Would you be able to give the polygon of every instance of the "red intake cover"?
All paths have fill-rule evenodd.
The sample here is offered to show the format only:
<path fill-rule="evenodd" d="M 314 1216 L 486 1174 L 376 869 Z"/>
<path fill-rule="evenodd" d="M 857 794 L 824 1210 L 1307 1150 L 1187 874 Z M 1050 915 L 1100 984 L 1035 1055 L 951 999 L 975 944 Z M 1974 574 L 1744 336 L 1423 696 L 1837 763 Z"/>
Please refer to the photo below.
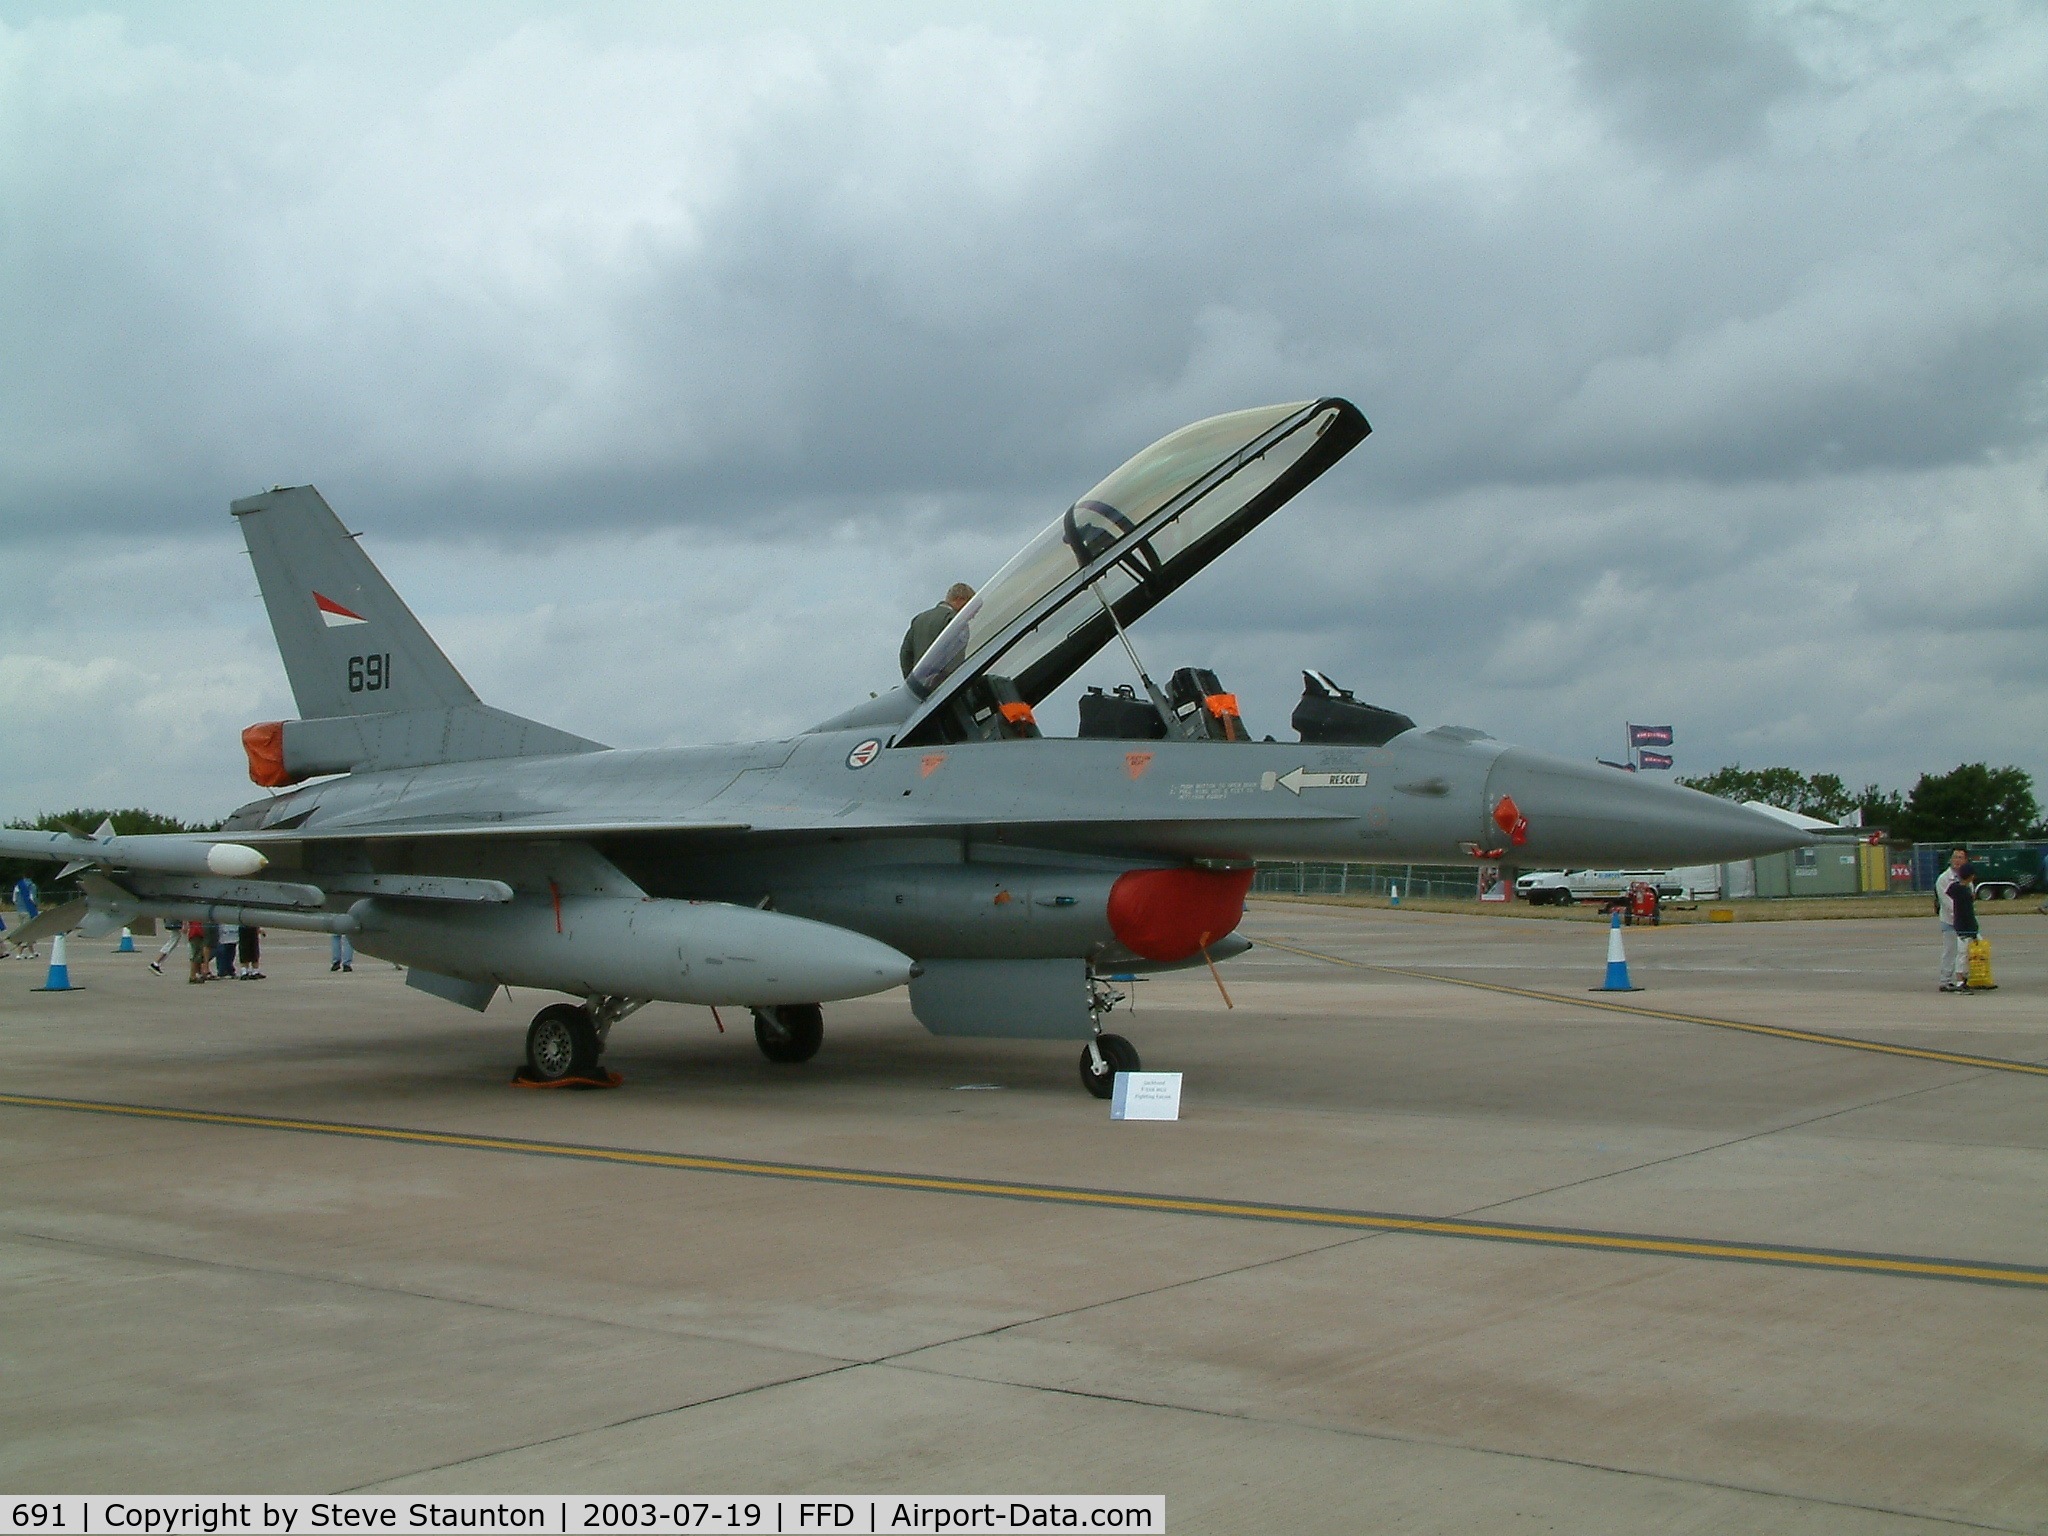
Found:
<path fill-rule="evenodd" d="M 1129 871 L 1117 879 L 1108 898 L 1108 919 L 1116 940 L 1135 953 L 1152 961 L 1169 962 L 1185 959 L 1235 930 L 1243 915 L 1245 897 L 1254 878 L 1252 870 L 1217 872 L 1189 869 L 1150 869 Z"/>

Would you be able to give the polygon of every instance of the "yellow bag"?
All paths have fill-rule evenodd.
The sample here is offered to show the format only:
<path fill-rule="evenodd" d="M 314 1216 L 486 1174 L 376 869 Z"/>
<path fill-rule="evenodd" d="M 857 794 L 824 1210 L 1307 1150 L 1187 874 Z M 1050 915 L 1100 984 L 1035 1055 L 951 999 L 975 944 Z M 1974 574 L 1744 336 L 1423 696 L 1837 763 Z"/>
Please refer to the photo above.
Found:
<path fill-rule="evenodd" d="M 1973 989 L 1995 989 L 1991 964 L 1991 947 L 1988 940 L 1979 937 L 1969 940 L 1967 946 L 1967 985 Z"/>

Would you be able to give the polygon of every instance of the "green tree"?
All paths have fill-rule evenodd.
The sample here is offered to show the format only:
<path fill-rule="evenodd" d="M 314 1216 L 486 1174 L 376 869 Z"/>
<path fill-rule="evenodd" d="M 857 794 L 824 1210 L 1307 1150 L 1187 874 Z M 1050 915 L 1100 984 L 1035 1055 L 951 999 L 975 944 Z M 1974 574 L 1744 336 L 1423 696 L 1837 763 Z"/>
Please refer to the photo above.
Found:
<path fill-rule="evenodd" d="M 1944 775 L 1923 774 L 1909 793 L 1895 829 L 1900 836 L 1918 842 L 2017 839 L 2038 833 L 2041 814 L 2029 773 L 2015 766 L 1992 769 L 1981 762 L 1960 765 Z"/>
<path fill-rule="evenodd" d="M 1857 798 L 1863 813 L 1862 826 L 1895 830 L 1901 827 L 1905 814 L 1904 796 L 1897 790 L 1884 790 L 1880 785 L 1874 783 L 1865 785 Z"/>
<path fill-rule="evenodd" d="M 1746 770 L 1734 763 L 1709 775 L 1679 778 L 1678 783 L 1736 802 L 1759 800 L 1783 809 L 1834 822 L 1849 814 L 1877 789 L 1869 785 L 1861 797 L 1847 790 L 1839 775 L 1821 773 L 1806 775 L 1791 767 L 1774 767 L 1761 770 Z"/>

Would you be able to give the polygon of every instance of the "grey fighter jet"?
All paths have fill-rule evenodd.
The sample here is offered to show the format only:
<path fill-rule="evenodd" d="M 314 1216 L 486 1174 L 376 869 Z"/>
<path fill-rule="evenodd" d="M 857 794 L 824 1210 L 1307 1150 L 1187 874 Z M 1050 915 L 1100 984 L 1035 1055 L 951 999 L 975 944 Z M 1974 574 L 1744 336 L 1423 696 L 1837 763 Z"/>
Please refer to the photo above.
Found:
<path fill-rule="evenodd" d="M 1100 1097 L 1139 1056 L 1102 1022 L 1119 998 L 1112 978 L 1224 960 L 1250 947 L 1237 931 L 1256 858 L 1657 866 L 1735 859 L 1792 846 L 1799 836 L 1777 820 L 1709 796 L 1362 706 L 1314 673 L 1302 741 L 1254 741 L 1214 675 L 1183 668 L 1162 688 L 1142 666 L 1129 626 L 1347 454 L 1371 429 L 1352 403 L 1332 398 L 1242 411 L 1187 426 L 1138 453 L 1051 522 L 962 608 L 898 688 L 783 741 L 647 750 L 617 750 L 482 704 L 313 487 L 279 488 L 234 503 L 301 715 L 244 732 L 253 780 L 271 790 L 206 838 L 0 834 L 0 851 L 64 861 L 86 893 L 48 922 L 104 930 L 151 915 L 348 933 L 362 951 L 408 966 L 411 986 L 481 1011 L 505 984 L 558 991 L 576 1000 L 544 1007 L 528 1027 L 524 1074 L 547 1082 L 594 1073 L 613 1025 L 650 1000 L 751 1007 L 759 1046 L 772 1061 L 803 1062 L 821 1047 L 822 1004 L 908 984 L 913 1014 L 933 1034 L 1082 1040 L 1081 1081 Z M 1102 696 L 1090 734 L 1047 737 L 1033 708 L 1112 646 L 1129 659 L 1138 684 Z"/>

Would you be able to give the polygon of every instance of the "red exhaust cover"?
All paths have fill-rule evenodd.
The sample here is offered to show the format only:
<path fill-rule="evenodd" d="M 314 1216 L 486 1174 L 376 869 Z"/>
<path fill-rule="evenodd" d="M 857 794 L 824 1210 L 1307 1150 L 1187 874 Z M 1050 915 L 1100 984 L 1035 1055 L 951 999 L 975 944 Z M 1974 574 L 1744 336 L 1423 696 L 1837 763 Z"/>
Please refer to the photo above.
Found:
<path fill-rule="evenodd" d="M 1113 884 L 1108 901 L 1108 920 L 1117 940 L 1136 954 L 1156 962 L 1184 960 L 1235 930 L 1243 915 L 1244 900 L 1254 878 L 1251 870 L 1218 872 L 1190 869 L 1150 869 L 1128 871 Z"/>
<path fill-rule="evenodd" d="M 248 760 L 250 778 L 256 785 L 275 788 L 288 786 L 299 781 L 286 768 L 284 758 L 283 722 L 265 722 L 248 727 L 240 734 Z"/>

